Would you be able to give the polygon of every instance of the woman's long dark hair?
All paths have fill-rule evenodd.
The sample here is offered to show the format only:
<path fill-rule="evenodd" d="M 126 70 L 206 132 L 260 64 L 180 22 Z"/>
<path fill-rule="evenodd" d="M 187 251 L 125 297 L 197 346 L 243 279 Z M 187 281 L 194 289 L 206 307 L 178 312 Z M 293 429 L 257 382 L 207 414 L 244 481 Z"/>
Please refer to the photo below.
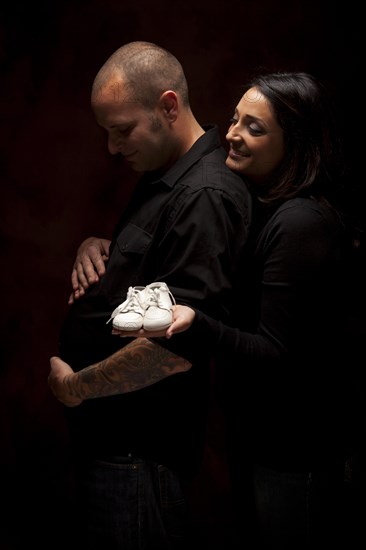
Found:
<path fill-rule="evenodd" d="M 334 104 L 325 86 L 313 76 L 304 72 L 278 72 L 256 76 L 244 88 L 244 92 L 250 88 L 255 87 L 268 99 L 276 119 L 283 130 L 285 146 L 285 158 L 278 170 L 273 175 L 258 200 L 269 207 L 268 215 L 272 208 L 290 198 L 301 196 L 313 197 L 322 202 L 326 202 L 342 219 L 345 231 L 345 245 L 349 255 L 349 279 L 357 294 L 357 301 L 361 300 L 361 288 L 364 303 L 365 299 L 364 285 L 356 282 L 364 270 L 359 268 L 365 261 L 365 252 L 364 231 L 354 218 L 347 191 L 346 168 L 342 141 L 338 128 L 338 121 Z"/>

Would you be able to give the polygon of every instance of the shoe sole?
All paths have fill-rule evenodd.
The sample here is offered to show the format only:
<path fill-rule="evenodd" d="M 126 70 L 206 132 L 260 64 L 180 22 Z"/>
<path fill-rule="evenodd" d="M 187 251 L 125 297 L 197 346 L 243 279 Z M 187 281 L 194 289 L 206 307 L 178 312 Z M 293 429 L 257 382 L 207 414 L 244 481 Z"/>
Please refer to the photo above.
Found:
<path fill-rule="evenodd" d="M 112 325 L 114 329 L 121 330 L 130 331 L 139 330 L 143 327 L 142 326 L 141 324 L 137 324 L 133 322 L 126 322 L 125 324 L 121 325 L 116 324 L 112 322 Z"/>
<path fill-rule="evenodd" d="M 172 323 L 170 322 L 163 325 L 156 325 L 152 327 L 146 327 L 144 324 L 142 328 L 147 331 L 151 332 L 163 330 L 169 327 Z"/>

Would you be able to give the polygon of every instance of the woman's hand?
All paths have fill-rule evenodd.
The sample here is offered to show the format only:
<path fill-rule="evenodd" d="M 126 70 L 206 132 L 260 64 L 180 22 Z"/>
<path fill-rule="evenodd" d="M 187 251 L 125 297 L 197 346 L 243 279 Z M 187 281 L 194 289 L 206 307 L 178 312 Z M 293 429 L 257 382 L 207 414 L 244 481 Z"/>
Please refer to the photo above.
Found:
<path fill-rule="evenodd" d="M 121 337 L 146 337 L 144 338 L 163 337 L 170 338 L 175 334 L 185 331 L 191 326 L 195 317 L 195 311 L 188 306 L 182 305 L 175 305 L 172 307 L 173 313 L 173 320 L 171 325 L 166 329 L 158 331 L 147 331 L 143 329 L 136 331 L 121 331 L 114 328 L 112 330 L 112 334 L 118 335 Z"/>
<path fill-rule="evenodd" d="M 194 310 L 188 306 L 182 305 L 174 305 L 173 308 L 173 321 L 169 328 L 166 331 L 166 337 L 169 338 L 174 334 L 182 332 L 190 328 L 194 320 L 196 314 Z"/>

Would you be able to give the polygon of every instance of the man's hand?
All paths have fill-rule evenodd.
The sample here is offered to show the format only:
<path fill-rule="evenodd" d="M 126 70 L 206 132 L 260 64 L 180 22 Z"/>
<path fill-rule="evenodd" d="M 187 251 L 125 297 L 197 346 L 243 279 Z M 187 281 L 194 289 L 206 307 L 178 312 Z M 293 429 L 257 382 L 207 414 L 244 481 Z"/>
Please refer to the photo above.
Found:
<path fill-rule="evenodd" d="M 76 300 L 85 294 L 86 289 L 91 285 L 99 281 L 99 278 L 105 274 L 105 264 L 109 258 L 109 252 L 110 240 L 91 237 L 82 242 L 78 249 L 71 276 L 72 291 L 68 303 L 71 304 Z"/>
<path fill-rule="evenodd" d="M 72 390 L 72 379 L 75 373 L 70 366 L 58 357 L 54 356 L 50 360 L 51 371 L 48 377 L 48 384 L 56 398 L 68 407 L 74 407 L 82 403 L 82 399 L 75 395 L 75 391 Z"/>

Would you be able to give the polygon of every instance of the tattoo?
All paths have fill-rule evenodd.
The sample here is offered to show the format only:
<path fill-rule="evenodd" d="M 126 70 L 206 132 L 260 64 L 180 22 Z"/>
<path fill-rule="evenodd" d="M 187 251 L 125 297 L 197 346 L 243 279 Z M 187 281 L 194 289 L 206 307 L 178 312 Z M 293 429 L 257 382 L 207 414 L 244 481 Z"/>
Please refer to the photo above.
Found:
<path fill-rule="evenodd" d="M 135 391 L 155 383 L 171 375 L 189 370 L 192 364 L 188 361 L 157 344 L 145 338 L 137 338 L 130 343 L 106 359 L 82 370 L 69 377 L 63 382 L 67 383 L 69 394 L 84 399 L 102 397 Z"/>

